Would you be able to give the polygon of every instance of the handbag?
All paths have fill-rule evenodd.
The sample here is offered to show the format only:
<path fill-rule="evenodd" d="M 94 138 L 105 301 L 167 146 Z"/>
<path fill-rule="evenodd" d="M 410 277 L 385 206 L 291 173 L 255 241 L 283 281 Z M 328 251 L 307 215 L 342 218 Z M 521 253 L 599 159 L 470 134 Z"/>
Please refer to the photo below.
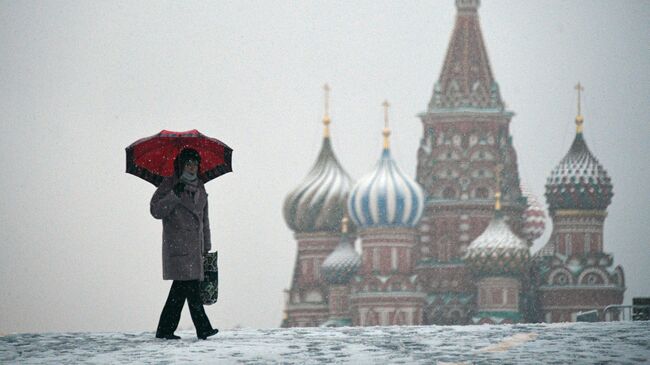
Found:
<path fill-rule="evenodd" d="M 218 299 L 218 266 L 217 262 L 218 254 L 215 250 L 215 252 L 209 252 L 203 256 L 204 280 L 200 282 L 200 295 L 204 305 L 210 305 L 216 303 Z"/>

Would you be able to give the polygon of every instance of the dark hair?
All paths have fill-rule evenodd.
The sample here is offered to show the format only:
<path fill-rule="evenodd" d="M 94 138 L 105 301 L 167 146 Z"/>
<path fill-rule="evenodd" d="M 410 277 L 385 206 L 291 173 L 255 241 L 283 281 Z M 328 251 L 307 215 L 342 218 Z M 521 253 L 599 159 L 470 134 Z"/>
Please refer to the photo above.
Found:
<path fill-rule="evenodd" d="M 179 176 L 182 174 L 183 168 L 186 162 L 190 160 L 197 161 L 200 168 L 201 159 L 200 155 L 195 149 L 185 148 L 178 154 L 174 162 L 175 175 Z"/>

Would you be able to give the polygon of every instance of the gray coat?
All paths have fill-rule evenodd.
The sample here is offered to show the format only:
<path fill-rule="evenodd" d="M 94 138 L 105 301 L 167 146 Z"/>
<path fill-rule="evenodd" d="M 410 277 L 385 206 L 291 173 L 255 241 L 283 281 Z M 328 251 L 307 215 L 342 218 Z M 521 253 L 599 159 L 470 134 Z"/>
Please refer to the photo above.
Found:
<path fill-rule="evenodd" d="M 179 180 L 177 176 L 165 178 L 152 197 L 150 205 L 150 212 L 155 219 L 162 219 L 163 225 L 162 253 L 163 265 L 163 280 L 204 280 L 202 255 L 211 249 L 210 232 L 208 214 L 207 195 L 203 183 L 199 181 L 197 194 L 194 200 L 188 192 L 183 192 L 179 198 L 173 191 L 173 187 Z"/>

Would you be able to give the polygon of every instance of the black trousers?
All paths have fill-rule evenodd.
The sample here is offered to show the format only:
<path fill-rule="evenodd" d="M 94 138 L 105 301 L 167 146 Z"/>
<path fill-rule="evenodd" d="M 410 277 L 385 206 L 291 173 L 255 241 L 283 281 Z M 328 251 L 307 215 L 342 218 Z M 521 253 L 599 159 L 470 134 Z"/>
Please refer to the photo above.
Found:
<path fill-rule="evenodd" d="M 187 298 L 191 317 L 193 322 L 198 336 L 208 333 L 213 329 L 204 310 L 202 301 L 200 297 L 200 283 L 198 280 L 180 281 L 174 280 L 172 284 L 167 300 L 161 314 L 156 334 L 163 336 L 171 334 L 175 331 L 180 320 L 182 309 Z"/>

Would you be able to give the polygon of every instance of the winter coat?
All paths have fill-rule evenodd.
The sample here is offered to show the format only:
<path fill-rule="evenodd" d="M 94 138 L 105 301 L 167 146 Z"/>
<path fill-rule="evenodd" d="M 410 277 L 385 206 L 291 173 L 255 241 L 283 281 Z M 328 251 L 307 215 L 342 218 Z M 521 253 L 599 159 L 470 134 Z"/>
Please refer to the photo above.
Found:
<path fill-rule="evenodd" d="M 202 255 L 211 249 L 210 230 L 209 225 L 207 196 L 203 183 L 199 181 L 195 199 L 186 191 L 182 192 L 178 198 L 172 189 L 179 180 L 177 176 L 165 178 L 152 197 L 150 205 L 150 212 L 155 219 L 162 219 L 163 225 L 162 246 L 163 280 L 204 280 Z"/>

